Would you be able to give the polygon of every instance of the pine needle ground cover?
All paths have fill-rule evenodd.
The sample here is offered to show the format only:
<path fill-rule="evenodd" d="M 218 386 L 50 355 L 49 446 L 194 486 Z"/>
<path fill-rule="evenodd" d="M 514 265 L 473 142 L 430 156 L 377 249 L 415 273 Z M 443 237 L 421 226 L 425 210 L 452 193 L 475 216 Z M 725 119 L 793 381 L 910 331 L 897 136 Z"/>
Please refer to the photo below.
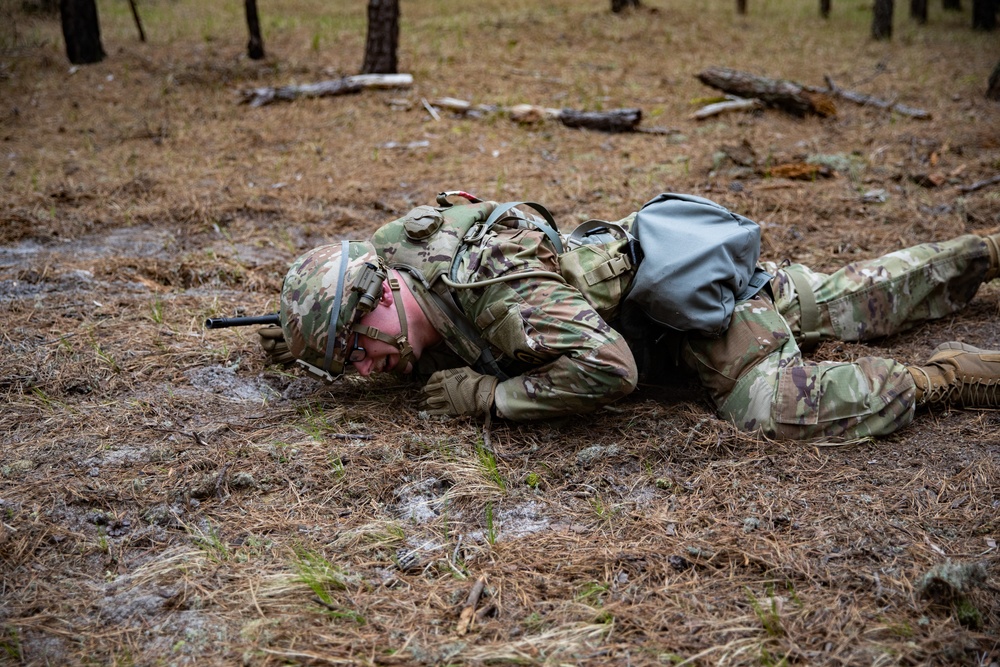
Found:
<path fill-rule="evenodd" d="M 530 425 L 430 418 L 419 413 L 417 388 L 391 378 L 326 385 L 264 365 L 253 329 L 204 331 L 205 317 L 273 312 L 284 269 L 300 253 L 322 243 L 363 236 L 443 190 L 463 189 L 491 199 L 543 201 L 565 228 L 592 217 L 616 220 L 666 189 L 704 195 L 763 223 L 765 257 L 829 269 L 916 243 L 1000 228 L 999 186 L 961 189 L 1000 173 L 1000 106 L 982 96 L 998 56 L 996 34 L 973 33 L 969 16 L 932 6 L 929 24 L 918 27 L 899 6 L 893 41 L 869 41 L 870 7 L 838 2 L 825 22 L 811 2 L 755 1 L 741 18 L 730 2 L 681 3 L 655 0 L 616 16 L 604 2 L 451 3 L 415 0 L 402 4 L 400 70 L 414 74 L 413 87 L 250 108 L 239 103 L 243 88 L 313 82 L 358 73 L 365 42 L 364 2 L 260 5 L 267 60 L 248 61 L 241 3 L 151 2 L 138 5 L 149 41 L 141 45 L 125 3 L 99 3 L 106 61 L 72 69 L 64 58 L 58 20 L 5 5 L 0 38 L 0 323 L 0 656 L 10 664 L 255 664 L 990 665 L 1000 662 L 1000 416 L 991 411 L 931 413 L 891 437 L 869 442 L 798 444 L 749 438 L 716 419 L 697 386 L 645 387 L 608 411 Z M 798 118 L 773 108 L 692 121 L 704 98 L 718 96 L 694 77 L 714 65 L 821 87 L 827 74 L 840 86 L 930 111 L 928 121 L 838 101 L 835 116 Z M 945 339 L 1000 349 L 1000 290 L 987 285 L 962 315 L 869 345 L 825 343 L 815 358 L 847 360 L 875 354 L 918 363 Z M 611 134 L 572 129 L 551 120 L 520 124 L 501 111 L 462 116 L 426 107 L 441 96 L 504 107 L 523 103 L 587 111 L 640 107 L 648 133 Z"/>

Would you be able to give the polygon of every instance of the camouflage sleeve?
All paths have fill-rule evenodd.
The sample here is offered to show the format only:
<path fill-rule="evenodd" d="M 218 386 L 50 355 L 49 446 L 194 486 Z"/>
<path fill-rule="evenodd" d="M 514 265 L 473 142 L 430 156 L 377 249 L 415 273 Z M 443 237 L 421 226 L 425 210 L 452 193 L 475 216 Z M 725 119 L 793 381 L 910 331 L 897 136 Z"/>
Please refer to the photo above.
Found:
<path fill-rule="evenodd" d="M 504 282 L 464 295 L 466 311 L 473 318 L 483 337 L 507 358 L 515 359 L 528 369 L 520 375 L 501 382 L 497 388 L 495 404 L 499 415 L 513 420 L 525 420 L 585 412 L 622 398 L 634 389 L 637 379 L 636 364 L 624 338 L 601 318 L 578 290 L 553 278 L 529 278 Z M 536 233 L 524 231 L 501 238 L 483 249 L 481 256 L 472 257 L 466 267 L 470 279 L 483 279 L 531 269 L 554 271 L 558 269 L 555 257 Z"/>

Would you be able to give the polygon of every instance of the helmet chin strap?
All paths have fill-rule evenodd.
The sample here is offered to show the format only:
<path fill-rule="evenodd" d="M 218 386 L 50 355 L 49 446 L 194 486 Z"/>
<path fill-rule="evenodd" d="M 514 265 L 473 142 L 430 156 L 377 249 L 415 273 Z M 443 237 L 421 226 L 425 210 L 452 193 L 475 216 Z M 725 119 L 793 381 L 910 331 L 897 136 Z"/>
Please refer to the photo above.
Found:
<path fill-rule="evenodd" d="M 353 327 L 354 331 L 366 337 L 387 343 L 399 351 L 399 359 L 394 369 L 395 374 L 403 375 L 408 364 L 414 361 L 414 352 L 408 340 L 408 332 L 407 321 L 399 282 L 397 278 L 388 278 L 389 287 L 393 295 L 400 326 L 400 332 L 398 336 L 392 336 L 382 332 L 374 327 L 357 324 Z"/>

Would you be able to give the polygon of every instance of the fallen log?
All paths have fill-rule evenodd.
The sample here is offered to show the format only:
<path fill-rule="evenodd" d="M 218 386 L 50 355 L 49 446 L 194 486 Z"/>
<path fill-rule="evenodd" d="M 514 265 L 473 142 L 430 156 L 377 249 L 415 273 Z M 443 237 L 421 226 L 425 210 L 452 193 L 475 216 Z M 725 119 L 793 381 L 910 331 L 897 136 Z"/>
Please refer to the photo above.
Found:
<path fill-rule="evenodd" d="M 558 109 L 526 104 L 521 104 L 506 108 L 494 105 L 474 105 L 468 101 L 445 97 L 430 102 L 433 107 L 440 107 L 459 113 L 505 113 L 513 120 L 520 123 L 531 124 L 553 119 L 569 127 L 611 132 L 638 132 L 642 116 L 641 110 L 636 108 L 616 109 L 600 112 L 587 112 L 566 108 Z M 670 132 L 662 128 L 657 128 L 650 133 L 665 133 Z"/>
<path fill-rule="evenodd" d="M 405 88 L 412 85 L 413 77 L 409 74 L 364 74 L 344 77 L 310 84 L 291 85 L 279 87 L 263 87 L 241 90 L 242 102 L 253 107 L 259 107 L 278 101 L 291 101 L 300 97 L 317 97 L 343 95 L 356 93 L 366 88 Z"/>
<path fill-rule="evenodd" d="M 836 107 L 829 95 L 809 89 L 795 82 L 758 76 L 728 68 L 710 68 L 698 74 L 697 78 L 704 84 L 742 98 L 755 98 L 770 106 L 780 108 L 798 116 L 804 116 L 811 113 L 824 117 L 836 115 Z"/>
<path fill-rule="evenodd" d="M 830 76 L 826 74 L 825 79 L 828 88 L 816 88 L 806 87 L 811 91 L 823 94 L 829 94 L 863 106 L 869 106 L 892 111 L 921 120 L 928 120 L 932 118 L 931 114 L 927 111 L 899 103 L 887 101 L 876 97 L 867 95 L 854 91 L 842 89 L 835 84 Z"/>
<path fill-rule="evenodd" d="M 616 109 L 604 112 L 583 112 L 565 108 L 560 110 L 558 118 L 563 125 L 573 128 L 581 128 L 615 133 L 634 131 L 641 121 L 642 114 L 641 110 L 636 108 L 622 109 Z"/>

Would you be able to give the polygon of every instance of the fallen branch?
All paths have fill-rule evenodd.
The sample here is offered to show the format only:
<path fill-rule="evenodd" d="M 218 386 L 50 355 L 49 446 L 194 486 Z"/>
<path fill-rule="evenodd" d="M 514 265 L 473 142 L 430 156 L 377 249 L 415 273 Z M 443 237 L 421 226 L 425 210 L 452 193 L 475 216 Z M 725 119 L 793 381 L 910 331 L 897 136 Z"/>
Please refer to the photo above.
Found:
<path fill-rule="evenodd" d="M 863 106 L 872 106 L 882 109 L 892 111 L 921 120 L 928 120 L 932 118 L 931 114 L 927 111 L 906 105 L 881 99 L 853 91 L 840 88 L 836 85 L 830 76 L 826 74 L 824 78 L 827 84 L 827 88 L 807 88 L 815 93 L 830 94 Z"/>
<path fill-rule="evenodd" d="M 565 108 L 558 109 L 526 104 L 521 104 L 506 108 L 494 105 L 474 105 L 468 101 L 452 98 L 442 98 L 432 101 L 433 106 L 447 109 L 461 114 L 472 113 L 505 113 L 513 120 L 520 123 L 531 124 L 551 119 L 558 120 L 567 127 L 589 129 L 610 132 L 626 132 L 641 131 L 638 127 L 642 117 L 642 111 L 636 108 L 616 109 L 600 112 L 588 112 Z M 652 133 L 667 133 L 663 128 L 658 128 Z"/>
<path fill-rule="evenodd" d="M 959 190 L 964 193 L 974 192 L 975 191 L 994 184 L 1000 184 L 1000 173 L 990 178 L 978 181 L 966 186 L 960 186 Z"/>
<path fill-rule="evenodd" d="M 485 586 L 485 577 L 480 577 L 475 583 L 469 594 L 464 606 L 460 613 L 459 622 L 456 631 L 459 636 L 466 634 L 471 627 L 476 617 L 476 608 Z"/>
<path fill-rule="evenodd" d="M 755 98 L 770 106 L 777 107 L 798 116 L 804 116 L 811 113 L 825 117 L 836 115 L 836 108 L 829 95 L 809 89 L 795 82 L 758 76 L 728 68 L 710 68 L 698 74 L 697 78 L 704 84 L 742 98 Z"/>
<path fill-rule="evenodd" d="M 405 88 L 412 85 L 413 79 L 411 74 L 366 74 L 345 77 L 309 84 L 254 88 L 241 91 L 243 98 L 242 102 L 253 107 L 260 107 L 276 101 L 291 101 L 300 97 L 317 97 L 343 95 L 356 93 L 366 88 Z"/>
<path fill-rule="evenodd" d="M 691 118 L 697 120 L 701 120 L 725 113 L 755 110 L 763 107 L 763 103 L 758 99 L 750 99 L 742 98 L 731 95 L 727 95 L 725 101 L 708 104 L 692 114 Z"/>

